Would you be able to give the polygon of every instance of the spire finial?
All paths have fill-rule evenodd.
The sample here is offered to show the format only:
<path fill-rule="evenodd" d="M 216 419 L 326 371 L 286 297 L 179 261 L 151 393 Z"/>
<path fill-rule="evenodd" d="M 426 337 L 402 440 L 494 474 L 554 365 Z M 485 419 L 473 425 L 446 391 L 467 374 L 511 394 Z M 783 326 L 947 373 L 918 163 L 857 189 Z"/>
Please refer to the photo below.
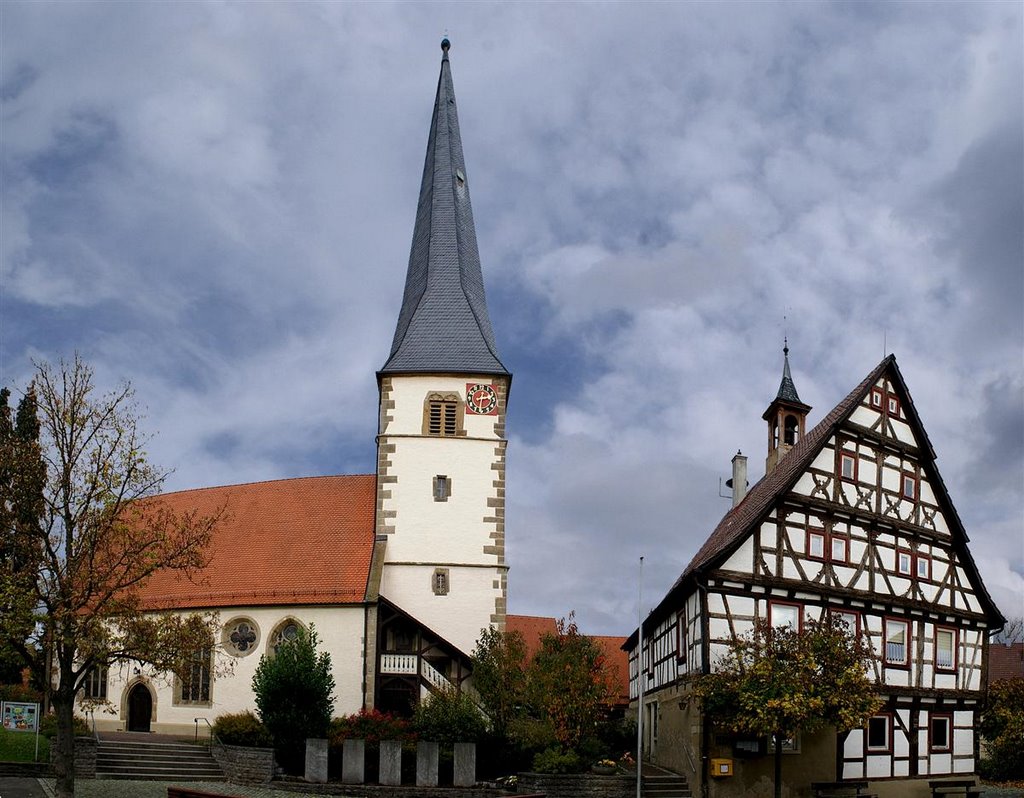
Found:
<path fill-rule="evenodd" d="M 788 344 L 788 336 L 784 336 L 784 356 L 787 360 L 788 358 L 788 351 L 789 353 Z"/>
<path fill-rule="evenodd" d="M 447 55 L 447 53 L 450 48 L 450 41 L 446 32 L 441 42 L 441 48 L 443 52 Z"/>

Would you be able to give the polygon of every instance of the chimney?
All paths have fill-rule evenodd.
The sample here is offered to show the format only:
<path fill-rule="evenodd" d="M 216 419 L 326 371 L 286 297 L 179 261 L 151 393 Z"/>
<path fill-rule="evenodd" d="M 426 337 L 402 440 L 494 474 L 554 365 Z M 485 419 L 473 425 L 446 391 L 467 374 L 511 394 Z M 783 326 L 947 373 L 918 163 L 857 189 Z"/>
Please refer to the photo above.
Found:
<path fill-rule="evenodd" d="M 738 450 L 736 455 L 732 459 L 732 478 L 726 482 L 727 486 L 732 488 L 732 506 L 735 507 L 742 501 L 746 494 L 747 490 L 747 458 Z"/>

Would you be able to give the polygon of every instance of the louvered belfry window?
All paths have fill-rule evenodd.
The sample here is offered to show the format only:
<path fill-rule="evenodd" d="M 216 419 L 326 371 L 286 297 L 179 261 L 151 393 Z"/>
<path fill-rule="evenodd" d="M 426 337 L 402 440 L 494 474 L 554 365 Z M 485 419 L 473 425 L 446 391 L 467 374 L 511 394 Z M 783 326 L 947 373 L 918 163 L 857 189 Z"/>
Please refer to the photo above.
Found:
<path fill-rule="evenodd" d="M 453 394 L 431 394 L 428 398 L 426 410 L 425 429 L 427 434 L 435 436 L 455 436 L 459 433 L 460 409 L 460 398 Z"/>

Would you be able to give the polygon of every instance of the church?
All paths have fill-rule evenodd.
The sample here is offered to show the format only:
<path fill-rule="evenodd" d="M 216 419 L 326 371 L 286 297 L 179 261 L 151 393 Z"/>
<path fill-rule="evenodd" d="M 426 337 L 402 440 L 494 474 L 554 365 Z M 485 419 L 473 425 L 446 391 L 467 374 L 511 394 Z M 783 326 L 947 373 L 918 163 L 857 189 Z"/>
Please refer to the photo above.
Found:
<path fill-rule="evenodd" d="M 811 408 L 800 400 L 790 369 L 787 346 L 779 391 L 764 413 L 768 443 L 764 477 L 747 492 L 747 458 L 738 453 L 733 459 L 733 505 L 669 590 L 627 641 L 632 709 L 644 713 L 644 754 L 656 763 L 686 776 L 694 791 L 713 798 L 771 793 L 773 763 L 767 740 L 720 733 L 688 698 L 690 678 L 713 670 L 734 636 L 750 632 L 758 621 L 799 629 L 807 620 L 839 615 L 854 632 L 863 633 L 875 655 L 869 675 L 885 703 L 863 728 L 802 735 L 783 744 L 783 779 L 786 785 L 844 781 L 864 782 L 870 794 L 893 797 L 930 795 L 929 779 L 973 775 L 977 748 L 976 723 L 984 695 L 988 634 L 1006 623 L 983 584 L 967 545 L 968 538 L 935 464 L 936 456 L 894 356 L 887 356 L 809 432 L 806 425 Z"/>
<path fill-rule="evenodd" d="M 221 629 L 213 651 L 202 653 L 187 674 L 162 674 L 130 662 L 94 671 L 86 685 L 84 698 L 107 700 L 111 710 L 95 714 L 97 729 L 192 734 L 198 724 L 224 714 L 254 709 L 251 681 L 260 658 L 303 630 L 315 629 L 321 651 L 330 652 L 336 686 L 335 716 L 372 708 L 405 713 L 431 691 L 468 688 L 471 654 L 483 629 L 506 627 L 505 488 L 506 414 L 511 374 L 499 357 L 486 303 L 448 53 L 451 46 L 445 38 L 401 308 L 390 353 L 377 374 L 380 395 L 375 474 L 299 478 L 184 491 L 160 497 L 175 510 L 224 514 L 214 536 L 207 567 L 190 580 L 164 571 L 153 576 L 142 592 L 145 610 L 217 612 Z"/>

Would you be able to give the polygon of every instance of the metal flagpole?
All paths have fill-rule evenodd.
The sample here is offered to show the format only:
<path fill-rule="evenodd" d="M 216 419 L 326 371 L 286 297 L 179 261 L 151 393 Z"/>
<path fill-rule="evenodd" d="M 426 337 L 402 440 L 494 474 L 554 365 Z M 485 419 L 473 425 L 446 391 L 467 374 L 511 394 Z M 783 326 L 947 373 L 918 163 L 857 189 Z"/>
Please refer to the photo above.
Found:
<path fill-rule="evenodd" d="M 638 627 L 639 631 L 637 655 L 638 712 L 637 725 L 637 752 L 636 765 L 637 769 L 636 786 L 636 798 L 642 798 L 642 761 L 643 757 L 644 691 L 643 647 L 644 643 L 642 624 L 643 620 L 642 600 L 643 590 L 643 565 L 644 557 L 640 556 L 638 599 Z"/>

